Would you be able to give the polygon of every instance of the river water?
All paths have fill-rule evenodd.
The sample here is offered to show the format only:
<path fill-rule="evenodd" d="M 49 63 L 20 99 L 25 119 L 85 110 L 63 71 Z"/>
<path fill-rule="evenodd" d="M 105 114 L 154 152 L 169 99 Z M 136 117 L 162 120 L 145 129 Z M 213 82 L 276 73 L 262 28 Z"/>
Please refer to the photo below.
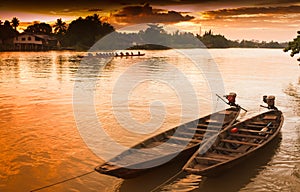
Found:
<path fill-rule="evenodd" d="M 119 151 L 131 146 L 148 137 L 187 121 L 226 107 L 221 101 L 216 99 L 215 94 L 238 93 L 237 102 L 249 111 L 240 114 L 240 119 L 245 119 L 265 110 L 259 107 L 263 95 L 276 95 L 276 106 L 283 111 L 285 120 L 280 137 L 262 153 L 227 172 L 215 178 L 205 178 L 195 175 L 177 174 L 184 163 L 166 165 L 135 179 L 125 180 L 103 175 L 96 172 L 40 190 L 41 191 L 106 191 L 135 192 L 156 190 L 157 191 L 197 191 L 201 192 L 226 191 L 230 192 L 235 191 L 300 191 L 300 79 L 299 67 L 295 59 L 278 49 L 212 49 L 208 50 L 196 49 L 180 50 L 144 51 L 146 55 L 142 57 L 133 57 L 108 59 L 80 58 L 81 52 L 0 52 L 0 191 L 29 191 L 89 172 Z M 98 131 L 99 127 L 106 133 L 99 136 Z"/>

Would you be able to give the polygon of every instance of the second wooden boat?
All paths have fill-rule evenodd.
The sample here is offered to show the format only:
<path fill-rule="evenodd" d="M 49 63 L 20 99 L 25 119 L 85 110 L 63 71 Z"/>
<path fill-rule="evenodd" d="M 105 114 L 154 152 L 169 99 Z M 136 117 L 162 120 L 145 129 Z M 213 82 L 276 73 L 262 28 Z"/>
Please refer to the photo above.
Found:
<path fill-rule="evenodd" d="M 236 124 L 228 128 L 214 138 L 213 143 L 209 142 L 205 142 L 207 146 L 203 145 L 198 150 L 190 159 L 183 168 L 183 170 L 189 173 L 202 175 L 205 176 L 211 176 L 216 175 L 222 171 L 228 170 L 245 159 L 255 154 L 259 150 L 261 150 L 278 135 L 282 126 L 284 119 L 281 111 L 277 110 L 270 110 L 270 111 L 263 113 L 242 122 Z"/>
<path fill-rule="evenodd" d="M 143 141 L 94 169 L 100 173 L 126 179 L 135 177 L 151 169 L 162 165 L 170 161 L 179 160 L 183 158 L 190 157 L 199 147 L 201 143 L 203 143 L 211 137 L 218 134 L 220 130 L 230 126 L 234 123 L 239 114 L 240 110 L 240 106 L 233 106 L 227 109 L 217 112 L 184 124 L 166 131 L 148 139 Z"/>
<path fill-rule="evenodd" d="M 118 55 L 113 56 L 115 57 L 131 57 L 140 56 L 144 56 L 145 54 L 146 53 L 143 53 L 139 54 L 133 54 L 125 55 L 127 54 L 119 55 L 121 54 Z"/>

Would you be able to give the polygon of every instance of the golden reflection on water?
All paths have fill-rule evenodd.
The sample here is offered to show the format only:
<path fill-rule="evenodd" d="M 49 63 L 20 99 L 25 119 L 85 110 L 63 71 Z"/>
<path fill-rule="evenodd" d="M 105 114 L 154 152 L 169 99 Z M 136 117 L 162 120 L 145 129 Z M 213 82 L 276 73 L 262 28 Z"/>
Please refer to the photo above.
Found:
<path fill-rule="evenodd" d="M 93 154 L 86 146 L 77 130 L 72 107 L 73 88 L 80 61 L 76 56 L 83 53 L 63 52 L 43 52 L 33 53 L 11 52 L 9 53 L 1 53 L 0 68 L 0 117 L 1 136 L 0 141 L 1 148 L 0 153 L 0 189 L 9 190 L 29 190 L 73 176 L 92 169 L 103 161 Z M 99 120 L 103 123 L 104 128 L 116 141 L 128 146 L 135 144 L 138 140 L 148 137 L 149 134 L 140 135 L 119 126 L 111 107 L 111 94 L 113 85 L 119 76 L 133 60 L 125 60 L 117 59 L 106 65 L 96 87 L 95 102 Z M 133 90 L 129 98 L 129 105 L 133 119 L 143 123 L 148 121 L 151 117 L 149 107 L 153 101 L 159 100 L 164 103 L 167 116 L 161 128 L 166 129 L 183 121 L 179 117 L 181 105 L 175 92 L 166 85 L 151 81 L 145 81 Z M 150 73 L 154 75 L 163 71 L 157 63 L 153 62 L 148 66 L 140 66 L 145 70 L 142 75 Z M 194 81 L 199 83 L 196 87 L 203 89 L 203 82 L 196 81 L 199 77 Z M 209 108 L 202 108 L 202 113 L 207 113 Z M 94 70 L 92 66 L 87 66 L 87 70 Z M 104 183 L 109 180 L 101 177 Z M 57 186 L 62 192 L 64 187 Z M 155 134 L 156 128 L 150 134 Z M 161 131 L 160 126 L 157 131 Z"/>
<path fill-rule="evenodd" d="M 92 170 L 95 166 L 103 162 L 87 148 L 77 129 L 73 111 L 73 89 L 77 71 L 81 61 L 77 56 L 84 53 L 70 52 L 1 52 L 0 57 L 0 165 L 0 191 L 26 191 L 63 180 Z M 254 190 L 258 186 L 262 187 L 266 186 L 271 190 L 277 190 L 278 187 L 287 188 L 284 183 L 290 183 L 292 190 L 298 186 L 296 180 L 299 176 L 299 90 L 299 74 L 290 73 L 298 70 L 293 64 L 291 59 L 281 54 L 280 50 L 252 50 L 228 49 L 210 51 L 216 61 L 223 78 L 226 92 L 236 91 L 238 95 L 238 103 L 250 111 L 242 118 L 246 118 L 260 112 L 259 106 L 262 94 L 275 94 L 277 105 L 285 114 L 285 124 L 282 130 L 283 138 L 276 154 L 270 158 L 270 163 L 263 165 L 265 171 L 249 175 L 246 166 L 242 174 L 243 186 L 232 184 L 232 189 L 244 191 Z M 143 64 L 144 58 L 128 59 L 117 58 L 108 63 L 97 76 L 94 99 L 97 116 L 105 131 L 116 141 L 126 146 L 130 146 L 151 135 L 187 121 L 190 117 L 182 116 L 181 102 L 175 90 L 163 83 L 155 81 L 145 81 L 134 88 L 128 98 L 130 113 L 133 119 L 141 123 L 147 123 L 151 118 L 151 104 L 158 100 L 164 103 L 164 109 L 167 113 L 162 126 L 146 134 L 140 134 L 125 128 L 120 125 L 112 107 L 112 94 L 114 85 L 124 70 L 138 62 L 140 69 L 131 75 L 141 75 L 151 80 L 151 75 L 157 76 L 162 75 L 169 70 L 159 63 L 165 61 L 171 63 L 188 76 L 198 96 L 197 100 L 200 104 L 199 117 L 207 114 L 218 106 L 211 105 L 212 96 L 202 72 L 212 72 L 211 60 L 204 60 L 208 63 L 202 71 L 191 67 L 191 63 L 185 61 L 185 58 L 175 56 L 171 51 L 147 51 L 147 62 Z M 148 183 L 149 189 L 154 188 L 162 182 L 149 179 L 126 182 L 122 180 L 95 173 L 86 177 L 52 187 L 52 191 L 89 191 L 101 189 L 108 191 L 112 191 L 125 189 L 134 192 L 139 183 Z M 219 179 L 204 182 L 198 180 L 191 184 L 201 192 L 208 186 L 214 186 L 219 190 L 223 190 L 222 186 L 218 187 Z M 197 50 L 186 50 L 194 60 L 204 59 Z M 95 67 L 87 65 L 88 72 L 82 75 L 89 76 Z M 287 173 L 284 178 L 277 178 L 278 171 Z M 157 170 L 156 175 L 163 175 L 172 167 L 167 170 Z M 270 178 L 279 180 L 271 185 Z M 154 112 L 158 112 L 159 108 L 154 105 Z M 181 187 L 180 182 L 173 185 Z"/>
<path fill-rule="evenodd" d="M 7 191 L 30 190 L 35 185 L 67 176 L 72 172 L 70 160 L 73 156 L 83 156 L 84 144 L 77 133 L 72 110 L 72 83 L 63 83 L 56 80 L 58 77 L 65 82 L 70 82 L 70 75 L 68 71 L 68 67 L 63 69 L 63 74 L 58 71 L 54 62 L 57 54 L 38 52 L 40 53 L 1 53 L 0 77 L 0 126 L 1 132 L 0 143 L 1 147 L 0 151 L 0 187 Z M 83 158 L 95 157 L 86 149 Z M 69 173 L 61 173 L 62 165 L 64 170 L 69 170 Z M 82 164 L 80 169 L 88 169 Z M 82 149 L 74 151 L 78 146 Z"/>

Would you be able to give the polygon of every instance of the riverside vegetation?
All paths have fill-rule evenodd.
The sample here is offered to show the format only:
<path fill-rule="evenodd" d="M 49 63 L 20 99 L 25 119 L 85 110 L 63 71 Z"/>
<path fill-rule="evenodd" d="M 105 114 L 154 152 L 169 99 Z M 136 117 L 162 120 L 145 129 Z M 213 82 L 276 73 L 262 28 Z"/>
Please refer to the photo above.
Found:
<path fill-rule="evenodd" d="M 141 30 L 136 33 L 124 33 L 116 32 L 116 29 L 109 23 L 101 20 L 100 15 L 95 14 L 84 18 L 80 17 L 68 24 L 61 19 L 57 19 L 56 23 L 52 25 L 45 23 L 35 23 L 27 27 L 24 32 L 36 34 L 47 35 L 57 38 L 60 43 L 59 49 L 87 50 L 99 40 L 112 32 L 113 34 L 109 36 L 114 38 L 114 43 L 107 46 L 104 48 L 111 49 L 125 49 L 131 47 L 135 48 L 138 47 L 144 49 L 153 49 L 153 46 L 142 46 L 149 44 L 158 44 L 166 47 L 179 48 L 194 48 L 198 47 L 217 48 L 283 48 L 288 46 L 288 43 L 280 43 L 273 41 L 268 42 L 264 41 L 248 40 L 229 40 L 223 35 L 215 34 L 210 30 L 204 33 L 203 35 L 199 34 L 194 35 L 193 33 L 176 31 L 171 33 L 166 32 L 163 27 L 156 24 L 149 24 L 147 30 Z M 20 22 L 18 18 L 14 17 L 11 21 L 6 20 L 4 23 L 0 20 L 0 40 L 1 38 L 0 50 L 5 51 L 3 47 L 7 43 L 13 43 L 9 40 L 20 34 L 17 28 Z M 112 42 L 108 39 L 102 42 Z"/>

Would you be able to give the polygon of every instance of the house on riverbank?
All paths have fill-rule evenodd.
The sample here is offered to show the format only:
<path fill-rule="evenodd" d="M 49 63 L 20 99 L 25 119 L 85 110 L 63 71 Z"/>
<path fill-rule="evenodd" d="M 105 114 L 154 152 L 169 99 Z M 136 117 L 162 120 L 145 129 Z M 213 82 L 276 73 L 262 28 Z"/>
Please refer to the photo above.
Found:
<path fill-rule="evenodd" d="M 8 39 L 4 41 L 0 44 L 1 46 L 1 50 L 8 51 L 39 51 L 54 50 L 59 48 L 60 44 L 58 40 L 54 37 L 48 35 L 44 35 L 29 33 L 22 33 L 11 39 Z"/>
<path fill-rule="evenodd" d="M 57 49 L 59 46 L 59 41 L 54 37 L 52 37 L 48 35 L 40 35 L 27 33 L 23 33 L 14 38 L 13 42 L 15 50 L 26 51 L 33 51 L 48 50 Z"/>

